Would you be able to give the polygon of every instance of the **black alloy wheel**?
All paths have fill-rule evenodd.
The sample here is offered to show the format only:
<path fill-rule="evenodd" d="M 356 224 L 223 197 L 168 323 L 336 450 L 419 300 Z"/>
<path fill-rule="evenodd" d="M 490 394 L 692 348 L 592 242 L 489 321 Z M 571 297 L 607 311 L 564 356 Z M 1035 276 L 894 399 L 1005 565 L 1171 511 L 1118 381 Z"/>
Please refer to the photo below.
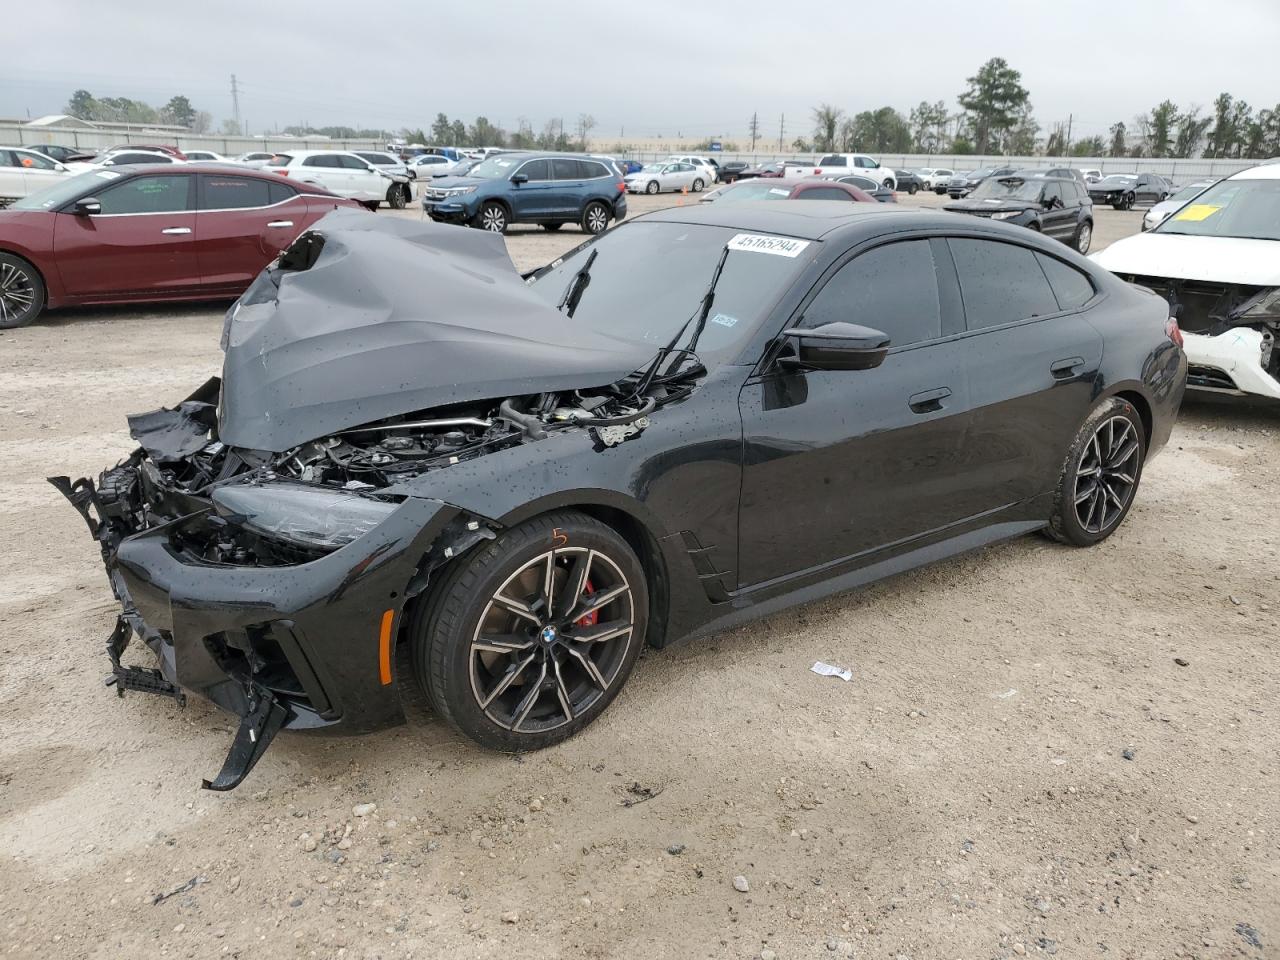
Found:
<path fill-rule="evenodd" d="M 44 305 L 45 292 L 43 283 L 35 269 L 23 259 L 10 254 L 0 253 L 0 329 L 11 329 L 27 325 L 38 316 Z"/>
<path fill-rule="evenodd" d="M 1145 428 L 1133 405 L 1121 398 L 1110 398 L 1101 403 L 1084 422 L 1066 459 L 1055 498 L 1054 512 L 1048 532 L 1055 539 L 1081 546 L 1096 544 L 1116 530 L 1131 508 L 1140 479 L 1146 451 Z"/>
<path fill-rule="evenodd" d="M 648 598 L 643 569 L 631 548 L 614 530 L 585 515 L 564 512 L 541 517 L 504 532 L 469 557 L 460 558 L 458 567 L 416 615 L 411 629 L 416 673 L 440 715 L 482 745 L 502 750 L 538 749 L 562 741 L 598 716 L 623 686 L 644 643 Z"/>

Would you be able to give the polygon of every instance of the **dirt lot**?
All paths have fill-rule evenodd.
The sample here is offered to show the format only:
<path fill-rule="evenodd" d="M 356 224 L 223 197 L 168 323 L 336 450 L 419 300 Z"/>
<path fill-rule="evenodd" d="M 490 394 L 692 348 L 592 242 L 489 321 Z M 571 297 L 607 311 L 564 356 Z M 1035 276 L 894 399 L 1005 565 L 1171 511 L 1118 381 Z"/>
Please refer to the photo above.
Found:
<path fill-rule="evenodd" d="M 243 788 L 227 796 L 199 791 L 200 778 L 217 772 L 234 727 L 227 716 L 198 701 L 184 709 L 141 694 L 119 699 L 101 685 L 114 604 L 82 522 L 41 478 L 92 473 L 130 448 L 122 415 L 174 402 L 217 368 L 221 306 L 68 311 L 0 337 L 0 725 L 0 953 L 26 957 L 819 957 L 912 958 L 1275 956 L 1280 946 L 1280 643 L 1280 516 L 1280 417 L 1231 409 L 1188 408 L 1167 451 L 1151 463 L 1128 523 L 1102 547 L 1083 552 L 1027 537 L 685 647 L 645 655 L 627 689 L 598 723 L 564 746 L 518 759 L 483 752 L 442 727 L 342 740 L 283 734 Z M 508 240 L 518 265 L 534 266 L 583 238 L 519 229 Z M 1097 246 L 1136 230 L 1140 213 L 1098 212 Z M 853 668 L 851 683 L 808 672 L 817 658 Z M 630 807 L 633 785 L 662 792 Z M 659 205 L 637 197 L 633 213 Z"/>

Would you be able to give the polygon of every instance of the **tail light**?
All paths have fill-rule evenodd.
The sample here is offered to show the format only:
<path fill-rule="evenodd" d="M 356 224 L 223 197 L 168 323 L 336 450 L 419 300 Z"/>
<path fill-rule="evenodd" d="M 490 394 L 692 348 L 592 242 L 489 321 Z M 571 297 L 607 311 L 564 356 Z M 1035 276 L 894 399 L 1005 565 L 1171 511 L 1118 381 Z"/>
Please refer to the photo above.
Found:
<path fill-rule="evenodd" d="M 617 186 L 618 192 L 623 193 L 627 190 L 625 181 L 619 181 L 616 186 Z"/>
<path fill-rule="evenodd" d="M 1169 339 L 1180 348 L 1184 348 L 1184 338 L 1175 318 L 1171 318 L 1167 321 L 1166 328 L 1166 333 Z"/>
<path fill-rule="evenodd" d="M 276 173 L 278 175 L 288 177 L 288 172 L 286 168 L 272 168 L 272 172 Z"/>

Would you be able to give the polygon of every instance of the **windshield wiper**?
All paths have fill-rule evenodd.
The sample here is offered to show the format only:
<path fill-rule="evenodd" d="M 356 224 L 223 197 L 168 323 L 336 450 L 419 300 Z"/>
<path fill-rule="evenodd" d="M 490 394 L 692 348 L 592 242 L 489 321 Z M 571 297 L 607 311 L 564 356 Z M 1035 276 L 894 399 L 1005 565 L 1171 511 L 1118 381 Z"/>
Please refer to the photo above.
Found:
<path fill-rule="evenodd" d="M 726 244 L 718 259 L 709 285 L 703 297 L 698 311 L 682 324 L 668 344 L 660 349 L 638 384 L 635 394 L 643 394 L 653 380 L 663 360 L 674 353 L 678 355 L 671 363 L 664 375 L 668 377 L 672 375 L 686 356 L 693 355 L 699 338 L 705 326 L 710 310 L 715 298 L 715 291 L 731 248 Z M 677 344 L 696 317 L 697 323 L 690 344 L 685 348 L 677 348 Z"/>
<path fill-rule="evenodd" d="M 581 269 L 576 273 L 566 289 L 563 297 L 557 306 L 557 310 L 563 310 L 567 306 L 567 316 L 572 317 L 580 302 L 582 296 L 590 282 L 590 270 L 598 255 L 598 249 L 591 252 Z"/>

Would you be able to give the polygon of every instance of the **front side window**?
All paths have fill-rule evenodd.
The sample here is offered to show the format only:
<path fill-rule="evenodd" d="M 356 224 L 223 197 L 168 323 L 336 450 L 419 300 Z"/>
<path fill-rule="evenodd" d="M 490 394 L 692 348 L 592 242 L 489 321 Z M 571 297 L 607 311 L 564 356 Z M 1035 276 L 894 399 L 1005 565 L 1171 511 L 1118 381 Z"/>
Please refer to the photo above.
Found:
<path fill-rule="evenodd" d="M 527 162 L 520 168 L 518 172 L 523 174 L 527 177 L 529 181 L 546 181 L 552 179 L 550 161 L 546 159 L 540 159 Z"/>
<path fill-rule="evenodd" d="M 949 242 L 959 279 L 968 329 L 972 330 L 995 326 L 1058 312 L 1058 303 L 1033 251 L 1015 244 L 967 238 L 950 238 Z"/>
<path fill-rule="evenodd" d="M 337 159 L 337 166 L 347 169 L 365 171 L 369 171 L 369 165 L 358 157 L 353 155 L 340 155 L 333 159 Z"/>
<path fill-rule="evenodd" d="M 269 181 L 242 177 L 206 176 L 202 177 L 204 190 L 203 210 L 213 210 L 238 209 L 269 206 L 272 201 Z"/>
<path fill-rule="evenodd" d="M 942 330 L 941 311 L 931 246 L 928 240 L 910 240 L 889 243 L 862 254 L 845 264 L 825 285 L 805 310 L 799 326 L 811 328 L 835 322 L 848 322 L 881 331 L 888 335 L 892 348 L 939 338 Z"/>
<path fill-rule="evenodd" d="M 1042 200 L 1047 204 L 1056 201 L 1055 206 L 1062 206 L 1066 204 L 1059 184 L 1053 183 L 1047 183 L 1044 188 Z"/>
<path fill-rule="evenodd" d="M 138 177 L 98 193 L 103 215 L 150 213 L 182 212 L 192 210 L 190 194 L 190 178 L 186 176 L 162 176 Z"/>
<path fill-rule="evenodd" d="M 53 160 L 36 152 L 14 151 L 15 165 L 28 169 L 52 170 L 56 167 Z"/>
<path fill-rule="evenodd" d="M 874 168 L 877 164 L 869 158 L 865 157 L 857 157 L 856 162 L 857 166 L 861 168 Z"/>

